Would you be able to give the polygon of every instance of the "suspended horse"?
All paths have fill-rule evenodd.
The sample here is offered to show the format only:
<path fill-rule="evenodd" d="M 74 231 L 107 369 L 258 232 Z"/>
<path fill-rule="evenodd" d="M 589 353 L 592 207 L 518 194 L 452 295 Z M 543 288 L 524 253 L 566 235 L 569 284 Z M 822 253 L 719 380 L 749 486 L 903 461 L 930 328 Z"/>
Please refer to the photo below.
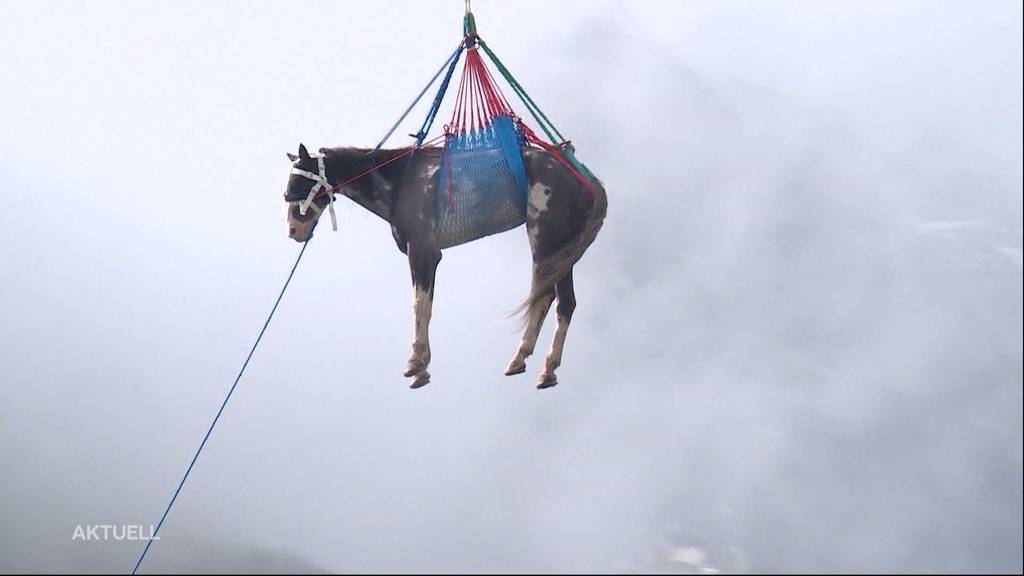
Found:
<path fill-rule="evenodd" d="M 312 154 L 300 143 L 297 155 L 288 154 L 293 163 L 286 191 L 289 236 L 300 243 L 309 240 L 322 212 L 329 212 L 334 225 L 334 194 L 339 193 L 388 222 L 398 249 L 408 257 L 413 286 L 414 330 L 411 354 L 404 371 L 414 389 L 428 384 L 431 355 L 429 333 L 436 270 L 445 249 L 513 229 L 525 223 L 533 257 L 531 291 L 520 308 L 526 322 L 522 338 L 505 374 L 523 374 L 550 306 L 557 301 L 555 330 L 537 388 L 554 387 L 570 322 L 576 305 L 572 269 L 598 235 L 606 214 L 607 200 L 603 186 L 575 156 L 572 146 L 557 131 L 478 35 L 471 12 L 466 14 L 463 41 L 435 75 L 431 85 L 446 68 L 447 73 L 413 145 L 399 149 L 323 148 Z M 481 58 L 483 49 L 552 141 L 541 140 L 512 110 Z M 441 104 L 456 65 L 464 52 L 466 57 L 452 116 L 442 135 L 425 143 L 426 136 Z"/>

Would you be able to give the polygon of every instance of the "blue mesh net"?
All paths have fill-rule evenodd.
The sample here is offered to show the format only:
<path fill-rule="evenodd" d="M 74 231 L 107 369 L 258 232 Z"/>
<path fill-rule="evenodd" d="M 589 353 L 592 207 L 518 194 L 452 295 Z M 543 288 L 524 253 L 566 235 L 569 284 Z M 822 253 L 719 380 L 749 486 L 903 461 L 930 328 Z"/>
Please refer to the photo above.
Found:
<path fill-rule="evenodd" d="M 517 227 L 525 221 L 527 194 L 527 184 L 522 152 L 522 137 L 509 115 L 498 115 L 486 126 L 477 130 L 463 131 L 450 135 L 440 165 L 435 206 L 435 230 L 442 248 L 460 244 Z"/>

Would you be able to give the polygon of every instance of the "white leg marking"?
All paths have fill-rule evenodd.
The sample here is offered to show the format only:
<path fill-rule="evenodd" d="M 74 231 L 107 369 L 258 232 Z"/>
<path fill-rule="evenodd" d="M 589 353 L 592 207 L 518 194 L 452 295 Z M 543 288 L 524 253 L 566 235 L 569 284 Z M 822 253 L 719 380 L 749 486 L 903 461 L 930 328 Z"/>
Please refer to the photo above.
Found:
<path fill-rule="evenodd" d="M 556 327 L 552 342 L 545 363 L 545 369 L 541 377 L 541 382 L 552 382 L 556 380 L 554 372 L 560 366 L 562 355 L 564 345 L 570 320 L 562 315 L 558 315 Z"/>
<path fill-rule="evenodd" d="M 523 334 L 520 345 L 520 352 L 524 358 L 527 357 L 533 353 L 539 334 L 553 299 L 553 295 L 552 297 L 540 303 L 531 311 L 527 326 Z"/>
<path fill-rule="evenodd" d="M 524 372 L 526 367 L 525 360 L 533 354 L 537 339 L 554 297 L 552 297 L 532 308 L 529 312 L 526 326 L 517 351 L 507 368 L 506 375 L 511 375 Z"/>
<path fill-rule="evenodd" d="M 424 362 L 429 362 L 429 325 L 432 315 L 432 300 L 429 293 L 425 290 L 417 288 L 414 291 L 414 303 L 415 323 L 414 346 Z"/>
<path fill-rule="evenodd" d="M 425 370 L 430 361 L 429 326 L 432 313 L 432 300 L 429 293 L 419 287 L 415 287 L 413 296 L 414 330 L 411 355 L 405 371 L 405 376 L 411 376 Z"/>

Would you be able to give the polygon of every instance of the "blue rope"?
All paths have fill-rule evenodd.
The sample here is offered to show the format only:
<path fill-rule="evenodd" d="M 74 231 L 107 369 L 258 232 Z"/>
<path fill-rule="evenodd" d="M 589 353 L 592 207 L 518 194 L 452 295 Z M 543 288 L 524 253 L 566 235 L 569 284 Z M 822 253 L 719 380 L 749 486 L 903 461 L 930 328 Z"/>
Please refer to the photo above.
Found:
<path fill-rule="evenodd" d="M 417 146 L 421 145 L 428 133 L 439 110 L 462 51 L 464 48 L 464 44 L 460 44 L 453 58 L 450 58 L 450 64 L 446 75 L 441 84 L 426 118 L 418 133 L 415 136 L 417 142 Z"/>
<path fill-rule="evenodd" d="M 274 314 L 300 262 L 309 243 L 308 239 L 304 243 L 278 296 L 257 338 L 249 352 L 241 368 L 200 445 L 165 510 L 161 518 L 134 567 L 131 574 L 135 575 L 139 568 L 187 479 L 237 385 L 242 377 Z"/>
<path fill-rule="evenodd" d="M 179 484 L 131 573 L 136 574 L 193 468 L 197 460 L 247 367 L 267 328 L 303 256 L 309 241 L 307 240 L 303 245 L 274 305 L 241 368 L 212 422 Z M 417 144 L 421 144 L 437 113 L 448 87 L 456 65 L 462 52 L 464 46 L 462 42 L 447 59 L 370 154 L 375 154 L 393 134 L 424 95 L 447 68 L 447 73 L 444 80 L 419 133 L 416 134 Z"/>
<path fill-rule="evenodd" d="M 463 47 L 461 41 L 459 45 L 456 49 L 445 61 L 428 83 L 421 91 L 383 138 L 376 146 L 371 154 L 376 153 L 392 135 L 395 131 L 437 79 L 460 54 Z"/>

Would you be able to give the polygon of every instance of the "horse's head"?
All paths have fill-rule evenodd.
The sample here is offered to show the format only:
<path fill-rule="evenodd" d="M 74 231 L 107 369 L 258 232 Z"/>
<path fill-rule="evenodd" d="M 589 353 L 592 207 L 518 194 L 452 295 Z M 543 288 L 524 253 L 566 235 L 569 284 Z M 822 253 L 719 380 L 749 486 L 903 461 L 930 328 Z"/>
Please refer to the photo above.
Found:
<path fill-rule="evenodd" d="M 309 154 L 305 146 L 300 143 L 297 155 L 288 154 L 292 166 L 284 199 L 286 203 L 289 237 L 300 242 L 306 241 L 311 237 L 319 217 L 330 202 L 330 187 L 322 154 Z"/>

